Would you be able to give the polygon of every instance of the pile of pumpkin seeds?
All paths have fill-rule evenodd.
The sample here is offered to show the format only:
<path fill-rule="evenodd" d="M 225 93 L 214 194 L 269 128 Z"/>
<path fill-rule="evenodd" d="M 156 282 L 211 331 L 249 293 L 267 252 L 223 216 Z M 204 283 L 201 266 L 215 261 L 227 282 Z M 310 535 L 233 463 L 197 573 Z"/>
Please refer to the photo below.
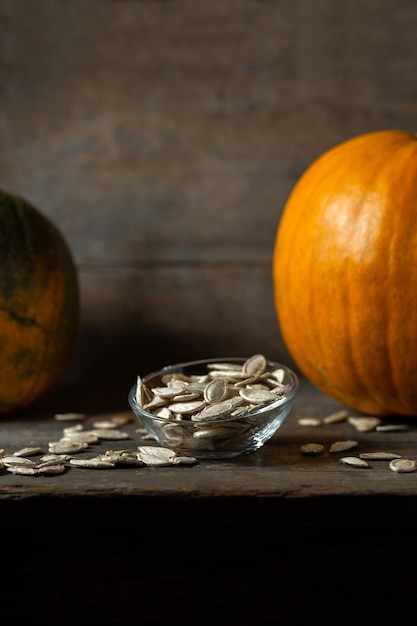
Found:
<path fill-rule="evenodd" d="M 80 413 L 61 413 L 55 415 L 54 419 L 59 422 L 72 422 L 71 426 L 64 426 L 60 437 L 48 443 L 47 451 L 38 446 L 26 447 L 10 452 L 0 447 L 0 470 L 14 474 L 33 476 L 62 474 L 70 468 L 99 469 L 111 469 L 123 467 L 164 467 L 182 465 L 192 465 L 198 460 L 191 456 L 183 456 L 168 448 L 154 445 L 140 445 L 133 449 L 110 449 L 86 458 L 77 458 L 77 453 L 88 452 L 93 449 L 94 445 L 107 441 L 120 442 L 132 439 L 130 434 L 120 428 L 125 424 L 134 420 L 132 415 L 116 415 L 108 419 L 95 421 L 92 428 L 84 428 L 83 422 L 87 419 L 87 415 Z M 137 429 L 137 433 L 142 434 L 142 439 L 151 438 L 141 429 Z"/>
<path fill-rule="evenodd" d="M 291 386 L 286 379 L 285 369 L 269 365 L 267 359 L 261 354 L 255 354 L 240 363 L 225 360 L 202 363 L 198 373 L 182 372 L 167 372 L 146 382 L 138 375 L 135 393 L 136 405 L 157 418 L 151 425 L 165 445 L 183 449 L 201 456 L 205 454 L 215 455 L 217 450 L 224 449 L 244 451 L 262 429 L 266 428 L 271 420 L 271 414 L 267 412 L 260 413 L 257 411 L 284 398 Z M 148 422 L 146 416 L 141 416 L 140 409 L 134 408 L 140 418 L 144 417 L 144 425 Z"/>
<path fill-rule="evenodd" d="M 197 377 L 189 377 L 179 374 L 172 374 L 161 380 L 164 386 L 149 388 L 137 377 L 136 400 L 140 406 L 160 417 L 206 423 L 244 414 L 266 405 L 285 395 L 289 385 L 284 384 L 284 369 L 269 371 L 265 357 L 256 353 L 239 366 L 233 363 L 209 363 L 207 374 Z M 110 449 L 86 458 L 76 458 L 78 453 L 91 451 L 96 444 L 106 441 L 119 442 L 132 439 L 130 434 L 121 428 L 134 419 L 133 415 L 115 415 L 110 418 L 94 421 L 91 428 L 83 427 L 88 415 L 81 413 L 56 413 L 54 420 L 65 424 L 61 434 L 57 439 L 48 443 L 46 451 L 41 447 L 29 446 L 10 452 L 0 447 L 0 472 L 32 476 L 62 474 L 70 468 L 101 469 L 111 469 L 123 467 L 163 467 L 194 464 L 198 462 L 196 457 L 183 455 L 168 447 L 157 445 L 140 445 L 133 448 Z M 343 409 L 322 417 L 305 416 L 298 419 L 299 426 L 314 428 L 348 422 L 356 432 L 398 432 L 410 429 L 408 424 L 383 424 L 381 418 L 370 416 L 355 416 Z M 369 461 L 386 461 L 390 470 L 397 473 L 407 473 L 417 471 L 417 461 L 389 451 L 368 451 L 355 456 L 350 455 L 339 457 L 339 464 L 359 468 L 370 468 Z M 358 448 L 359 442 L 354 438 L 333 441 L 328 447 L 328 452 L 332 454 L 342 453 Z M 325 444 L 308 441 L 301 446 L 302 455 L 319 455 L 325 451 Z M 154 437 L 141 427 L 135 431 L 144 440 L 154 441 Z"/>
<path fill-rule="evenodd" d="M 347 410 L 343 409 L 327 415 L 323 418 L 306 416 L 298 419 L 298 425 L 306 427 L 317 427 L 347 422 L 358 432 L 401 432 L 410 428 L 408 424 L 397 423 L 393 424 L 383 424 L 379 417 L 371 416 L 352 416 Z M 349 455 L 338 458 L 340 464 L 363 469 L 370 468 L 369 461 L 386 461 L 390 470 L 397 473 L 408 473 L 417 471 L 417 461 L 412 459 L 402 457 L 398 454 L 388 451 L 368 451 L 355 456 Z M 360 443 L 354 439 L 335 441 L 328 448 L 329 453 L 341 453 L 356 448 Z M 325 451 L 325 446 L 321 443 L 311 442 L 301 445 L 301 452 L 305 455 L 318 455 Z"/>
<path fill-rule="evenodd" d="M 137 377 L 136 400 L 138 406 L 158 417 L 170 420 L 190 420 L 196 422 L 210 422 L 236 416 L 241 416 L 254 410 L 272 403 L 285 396 L 290 386 L 284 383 L 285 371 L 281 368 L 270 370 L 266 358 L 260 354 L 254 354 L 241 365 L 230 362 L 207 362 L 207 371 L 199 375 L 188 375 L 181 373 L 167 373 L 161 377 L 162 386 L 145 384 L 140 376 Z"/>

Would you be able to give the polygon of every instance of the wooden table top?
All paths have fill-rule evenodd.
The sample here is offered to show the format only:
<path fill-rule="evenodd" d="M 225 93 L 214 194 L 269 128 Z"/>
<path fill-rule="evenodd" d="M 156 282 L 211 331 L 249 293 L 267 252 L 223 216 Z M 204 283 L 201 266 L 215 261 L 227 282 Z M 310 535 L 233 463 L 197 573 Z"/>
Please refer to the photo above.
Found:
<path fill-rule="evenodd" d="M 65 473 L 54 476 L 26 476 L 10 474 L 3 469 L 0 473 L 0 524 L 52 526 L 64 523 L 86 526 L 91 525 L 104 526 L 119 523 L 130 526 L 192 526 L 209 525 L 318 527 L 335 526 L 415 526 L 412 512 L 417 500 L 417 472 L 399 474 L 389 470 L 389 461 L 369 461 L 369 467 L 365 469 L 342 465 L 338 460 L 343 456 L 357 456 L 364 452 L 389 451 L 410 459 L 417 459 L 417 419 L 383 418 L 382 424 L 407 424 L 408 430 L 392 432 L 360 432 L 347 421 L 331 425 L 301 426 L 298 420 L 303 417 L 324 417 L 344 407 L 302 380 L 299 393 L 291 412 L 277 433 L 257 452 L 233 459 L 200 461 L 194 465 L 162 467 L 119 468 L 112 470 L 95 470 L 70 467 Z M 107 389 L 49 396 L 36 406 L 16 416 L 2 416 L 0 423 L 0 447 L 10 454 L 26 446 L 39 446 L 46 454 L 49 442 L 60 438 L 64 427 L 71 424 L 54 420 L 55 413 L 80 412 L 88 415 L 82 426 L 88 430 L 96 420 L 120 414 L 131 415 L 124 391 Z M 103 441 L 78 454 L 77 458 L 87 458 L 109 449 L 134 449 L 139 445 L 154 444 L 137 433 L 139 423 L 134 419 L 120 429 L 129 433 L 130 439 L 123 442 Z M 359 443 L 353 450 L 336 453 L 328 451 L 332 442 L 354 440 Z M 320 443 L 325 447 L 321 454 L 304 455 L 300 446 L 311 442 Z"/>

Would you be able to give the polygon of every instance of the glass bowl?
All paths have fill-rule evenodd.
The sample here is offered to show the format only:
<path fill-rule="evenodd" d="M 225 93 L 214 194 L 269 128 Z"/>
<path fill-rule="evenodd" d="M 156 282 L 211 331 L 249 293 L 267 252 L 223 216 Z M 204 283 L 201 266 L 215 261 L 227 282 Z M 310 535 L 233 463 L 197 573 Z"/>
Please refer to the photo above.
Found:
<path fill-rule="evenodd" d="M 248 359 L 240 358 L 220 358 L 181 363 L 167 366 L 143 377 L 138 376 L 136 384 L 130 390 L 128 400 L 131 408 L 143 427 L 162 446 L 173 449 L 178 454 L 192 456 L 199 459 L 217 459 L 234 457 L 255 451 L 265 444 L 280 427 L 290 410 L 299 386 L 298 377 L 289 367 L 266 359 L 261 355 L 254 355 Z"/>

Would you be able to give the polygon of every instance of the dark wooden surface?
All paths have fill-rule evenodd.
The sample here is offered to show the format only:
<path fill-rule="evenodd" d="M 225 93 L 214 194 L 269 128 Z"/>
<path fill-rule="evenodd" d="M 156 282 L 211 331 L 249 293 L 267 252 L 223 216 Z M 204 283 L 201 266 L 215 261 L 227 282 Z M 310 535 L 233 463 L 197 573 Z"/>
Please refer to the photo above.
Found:
<path fill-rule="evenodd" d="M 7 544 L 11 556 L 4 559 L 1 592 L 3 618 L 23 618 L 35 624 L 93 625 L 194 624 L 202 619 L 228 624 L 300 626 L 307 623 L 332 625 L 408 623 L 417 609 L 415 589 L 417 474 L 393 474 L 384 462 L 375 462 L 366 470 L 342 466 L 337 462 L 341 454 L 329 455 L 328 446 L 332 441 L 354 437 L 360 442 L 356 452 L 385 449 L 416 459 L 417 422 L 405 433 L 358 433 L 346 424 L 313 428 L 299 427 L 298 418 L 311 415 L 323 417 L 341 406 L 303 381 L 293 411 L 277 434 L 257 452 L 234 460 L 206 461 L 190 466 L 99 471 L 71 468 L 66 474 L 54 477 L 25 477 L 0 473 L 0 519 L 4 550 Z M 126 390 L 90 390 L 86 393 L 49 395 L 41 404 L 17 417 L 1 418 L 0 445 L 11 452 L 27 444 L 44 446 L 61 434 L 63 424 L 53 420 L 54 411 L 86 411 L 88 427 L 94 419 L 126 411 Z M 322 442 L 327 450 L 319 457 L 304 457 L 299 446 L 310 441 Z M 133 449 L 140 443 L 134 422 L 125 427 L 133 438 L 122 445 Z M 78 456 L 90 456 L 111 446 L 108 441 Z"/>
<path fill-rule="evenodd" d="M 60 428 L 52 419 L 53 411 L 88 411 L 90 418 L 127 410 L 127 391 L 137 375 L 180 360 L 264 353 L 268 358 L 290 364 L 274 312 L 271 264 L 276 228 L 288 193 L 305 168 L 326 149 L 356 134 L 389 127 L 415 131 L 417 84 L 416 0 L 230 0 L 0 0 L 0 188 L 24 196 L 52 219 L 66 237 L 78 267 L 81 291 L 81 320 L 79 338 L 61 389 L 21 416 L 0 419 L 1 448 L 46 442 Z M 110 471 L 72 470 L 62 476 L 33 478 L 0 474 L 0 524 L 2 532 L 1 616 L 33 624 L 168 625 L 209 621 L 231 625 L 386 624 L 415 622 L 416 474 L 395 475 L 381 462 L 364 471 L 340 466 L 334 456 L 302 457 L 299 445 L 314 438 L 325 443 L 353 434 L 346 425 L 327 429 L 299 429 L 297 416 L 331 412 L 335 404 L 306 385 L 285 425 L 263 449 L 249 457 L 188 467 Z M 389 447 L 415 459 L 416 430 L 403 434 L 357 434 L 361 450 Z"/>
<path fill-rule="evenodd" d="M 361 433 L 348 423 L 314 427 L 299 426 L 298 419 L 304 416 L 325 416 L 343 406 L 319 392 L 304 379 L 294 408 L 274 437 L 257 452 L 229 460 L 199 461 L 196 465 L 164 468 L 127 468 L 105 471 L 70 468 L 64 475 L 35 477 L 12 475 L 3 471 L 0 477 L 0 523 L 27 526 L 57 525 L 67 523 L 76 526 L 109 526 L 119 523 L 129 527 L 213 526 L 318 527 L 356 527 L 416 526 L 412 511 L 417 504 L 417 474 L 397 474 L 389 470 L 387 461 L 373 461 L 367 470 L 343 466 L 339 462 L 340 457 L 361 452 L 387 450 L 417 460 L 417 422 L 408 419 L 409 430 L 395 433 L 369 432 Z M 122 412 L 130 414 L 126 399 L 104 390 L 83 398 L 73 393 L 69 398 L 50 395 L 38 407 L 27 410 L 19 416 L 4 417 L 0 423 L 0 446 L 10 453 L 28 445 L 38 445 L 47 453 L 47 443 L 61 438 L 64 424 L 53 419 L 54 412 L 85 411 L 88 417 L 83 428 L 91 428 L 94 420 Z M 134 449 L 140 444 L 153 443 L 142 439 L 137 432 L 138 424 L 135 420 L 123 427 L 132 437 L 124 443 L 103 441 L 78 454 L 80 458 L 93 456 L 108 449 Z M 329 453 L 331 442 L 355 438 L 359 445 L 351 452 Z M 326 449 L 320 456 L 302 455 L 301 445 L 310 442 L 322 443 Z M 112 394 L 114 410 L 103 407 Z"/>

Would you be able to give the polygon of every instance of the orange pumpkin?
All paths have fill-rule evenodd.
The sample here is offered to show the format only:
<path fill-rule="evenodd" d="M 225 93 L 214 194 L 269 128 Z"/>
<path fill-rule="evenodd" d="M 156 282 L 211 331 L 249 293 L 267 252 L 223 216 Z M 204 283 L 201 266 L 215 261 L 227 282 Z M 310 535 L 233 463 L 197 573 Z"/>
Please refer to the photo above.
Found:
<path fill-rule="evenodd" d="M 78 326 L 78 283 L 76 269 L 69 249 L 61 234 L 53 224 L 34 207 L 21 198 L 0 191 L 0 413 L 10 413 L 28 406 L 56 385 L 66 370 L 76 337 Z"/>
<path fill-rule="evenodd" d="M 417 415 L 417 137 L 413 134 L 397 130 L 386 130 L 361 135 L 334 147 L 318 158 L 299 179 L 287 200 L 278 227 L 273 256 L 273 275 L 275 306 L 282 335 L 290 354 L 301 371 L 320 389 L 344 404 L 366 414 L 383 415 L 394 414 Z"/>

